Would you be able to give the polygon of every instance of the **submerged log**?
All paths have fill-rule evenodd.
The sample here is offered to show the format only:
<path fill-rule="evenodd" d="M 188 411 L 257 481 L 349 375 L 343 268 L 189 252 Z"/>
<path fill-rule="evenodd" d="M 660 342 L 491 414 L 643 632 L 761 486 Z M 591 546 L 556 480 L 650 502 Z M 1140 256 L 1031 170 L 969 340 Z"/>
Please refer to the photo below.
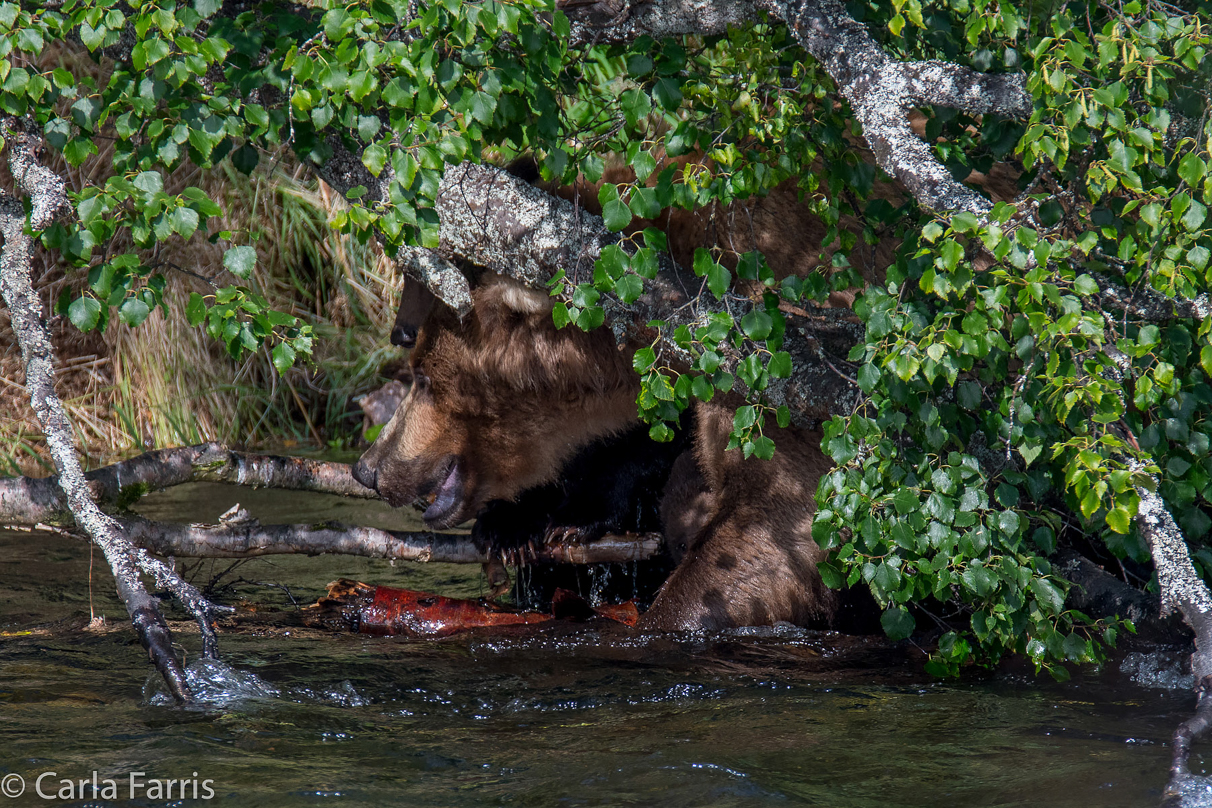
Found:
<path fill-rule="evenodd" d="M 133 518 L 119 520 L 135 544 L 158 555 L 197 558 L 247 558 L 268 555 L 295 554 L 339 554 L 421 562 L 466 563 L 485 563 L 496 559 L 474 543 L 469 535 L 415 531 L 392 531 L 333 522 L 310 525 L 262 525 L 243 511 L 236 508 L 222 517 L 219 525 L 165 523 Z M 621 563 L 646 560 L 660 553 L 662 538 L 658 533 L 609 535 L 589 543 L 540 545 L 505 554 L 509 564 L 524 564 L 530 561 L 581 564 Z"/>
<path fill-rule="evenodd" d="M 328 593 L 307 610 L 304 621 L 307 625 L 345 630 L 378 636 L 441 637 L 474 628 L 541 624 L 557 619 L 586 619 L 598 616 L 633 627 L 638 620 L 638 610 L 634 603 L 592 607 L 575 593 L 559 589 L 553 603 L 553 613 L 520 611 L 485 600 L 456 599 L 418 591 L 377 586 L 341 578 L 329 584 Z"/>

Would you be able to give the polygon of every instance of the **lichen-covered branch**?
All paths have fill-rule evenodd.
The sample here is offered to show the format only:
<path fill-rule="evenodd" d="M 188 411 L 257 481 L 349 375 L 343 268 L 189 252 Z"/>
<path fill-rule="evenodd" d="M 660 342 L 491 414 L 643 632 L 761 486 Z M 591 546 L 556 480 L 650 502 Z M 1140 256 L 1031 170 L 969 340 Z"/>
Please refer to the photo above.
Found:
<path fill-rule="evenodd" d="M 763 11 L 786 23 L 801 45 L 820 62 L 836 83 L 839 93 L 848 101 L 881 168 L 901 181 L 922 206 L 939 212 L 968 211 L 983 216 L 992 208 L 989 200 L 955 180 L 934 155 L 930 146 L 911 132 L 908 116 L 913 107 L 940 105 L 975 114 L 991 113 L 1021 119 L 1029 116 L 1033 105 L 1022 74 L 984 74 L 944 61 L 899 62 L 891 58 L 872 37 L 865 26 L 850 16 L 841 0 L 775 0 L 696 2 L 685 0 L 647 0 L 641 4 L 623 0 L 566 0 L 559 4 L 574 22 L 573 42 L 625 41 L 644 35 L 659 37 L 686 34 L 710 35 L 722 33 L 729 27 L 754 22 Z"/>
<path fill-rule="evenodd" d="M 760 5 L 785 20 L 801 45 L 818 59 L 837 84 L 839 92 L 848 101 L 881 168 L 902 182 L 921 206 L 938 211 L 968 211 L 983 217 L 992 207 L 989 200 L 955 180 L 935 156 L 929 145 L 912 133 L 907 115 L 915 106 L 940 105 L 975 114 L 993 113 L 1021 119 L 1029 115 L 1033 106 L 1022 75 L 988 75 L 942 61 L 900 62 L 891 59 L 872 37 L 864 25 L 851 18 L 841 0 L 765 0 Z"/>
<path fill-rule="evenodd" d="M 1151 487 L 1140 486 L 1136 488 L 1140 501 L 1137 517 L 1137 528 L 1149 544 L 1160 588 L 1162 615 L 1177 610 L 1194 632 L 1196 649 L 1191 658 L 1197 701 L 1196 713 L 1179 727 L 1175 734 L 1171 770 L 1172 778 L 1184 778 L 1188 773 L 1187 765 L 1192 742 L 1212 728 L 1212 605 L 1212 594 L 1194 569 L 1184 537 L 1157 491 L 1157 479 L 1153 478 Z M 1138 474 L 1143 473 L 1139 463 L 1131 469 Z"/>
<path fill-rule="evenodd" d="M 1172 298 L 1147 287 L 1132 289 L 1102 273 L 1090 272 L 1100 287 L 1098 298 L 1100 308 L 1124 311 L 1131 317 L 1151 322 L 1166 322 L 1177 318 L 1202 320 L 1212 316 L 1212 305 L 1207 294 L 1202 294 L 1192 300 Z"/>
<path fill-rule="evenodd" d="M 86 483 L 94 501 L 101 505 L 128 506 L 145 493 L 191 482 L 216 482 L 248 486 L 328 493 L 357 498 L 377 498 L 378 494 L 354 481 L 347 464 L 296 457 L 276 456 L 235 452 L 215 442 L 200 445 L 152 451 L 84 474 Z M 58 477 L 38 478 L 17 477 L 0 480 L 0 525 L 70 524 L 74 519 L 59 484 Z"/>
<path fill-rule="evenodd" d="M 96 506 L 73 444 L 71 424 L 54 388 L 54 357 L 40 301 L 32 286 L 32 239 L 26 231 L 27 217 L 22 198 L 0 195 L 0 234 L 4 237 L 0 256 L 0 293 L 9 312 L 12 328 L 21 351 L 32 408 L 42 428 L 56 470 L 59 493 L 44 490 L 31 497 L 29 502 L 44 505 L 64 501 L 76 524 L 87 533 L 103 553 L 113 573 L 120 598 L 145 649 L 178 700 L 188 701 L 191 696 L 182 668 L 172 649 L 172 638 L 155 599 L 145 589 L 139 575 L 141 570 L 154 575 L 158 583 L 174 592 L 197 618 L 203 639 L 203 652 L 212 656 L 218 651 L 212 624 L 213 607 L 195 589 L 162 563 L 136 550 L 122 534 L 119 526 Z M 7 118 L 0 121 L 9 151 L 9 166 L 16 185 L 31 203 L 27 226 L 37 230 L 47 228 L 59 216 L 71 210 L 63 181 L 38 162 L 41 140 L 31 122 Z"/>
<path fill-rule="evenodd" d="M 334 523 L 311 525 L 263 525 L 242 511 L 224 517 L 218 525 L 162 523 L 138 518 L 118 519 L 134 544 L 158 555 L 197 558 L 248 558 L 269 555 L 294 554 L 336 554 L 417 562 L 484 563 L 490 560 L 488 553 L 477 546 L 467 534 L 392 531 Z M 520 551 L 509 563 L 526 563 L 532 561 L 581 564 L 619 563 L 649 559 L 660 550 L 661 538 L 653 533 L 635 536 L 609 535 L 591 543 L 540 545 Z"/>
<path fill-rule="evenodd" d="M 49 227 L 55 219 L 72 211 L 72 206 L 66 195 L 66 185 L 63 179 L 41 164 L 38 155 L 42 142 L 37 125 L 33 120 L 23 120 L 5 116 L 0 123 L 9 151 L 9 167 L 18 190 L 31 200 L 30 227 L 37 231 Z"/>
<path fill-rule="evenodd" d="M 130 548 L 111 519 L 99 510 L 91 498 L 73 443 L 70 423 L 53 387 L 53 357 L 48 332 L 41 318 L 41 303 L 31 284 L 32 243 L 25 231 L 26 219 L 24 207 L 18 198 L 0 196 L 0 231 L 5 241 L 0 255 L 0 292 L 9 311 L 13 330 L 21 349 L 32 407 L 43 429 L 64 495 L 76 520 L 102 551 L 113 572 L 120 597 L 141 641 L 177 699 L 189 701 L 190 693 L 181 666 L 173 653 L 171 636 L 155 601 L 142 585 Z M 56 211 L 64 202 L 51 199 L 34 201 L 34 211 Z M 18 174 L 21 168 L 14 166 L 13 173 Z"/>
<path fill-rule="evenodd" d="M 658 39 L 689 34 L 707 36 L 726 34 L 729 27 L 737 27 L 757 21 L 760 16 L 758 7 L 752 2 L 729 0 L 661 0 L 657 2 L 625 0 L 557 0 L 557 7 L 564 11 L 572 21 L 571 40 L 573 44 L 582 45 L 594 42 L 613 43 L 628 42 L 645 35 Z"/>
<path fill-rule="evenodd" d="M 571 278 L 591 276 L 593 264 L 604 248 L 620 239 L 605 227 L 603 220 L 496 167 L 465 162 L 447 168 L 436 199 L 440 223 L 439 256 L 465 260 L 540 289 L 561 269 Z M 784 349 L 791 353 L 798 372 L 792 379 L 774 379 L 762 396 L 771 406 L 788 405 L 796 422 L 804 425 L 853 408 L 859 389 L 836 368 L 845 364 L 849 349 L 862 338 L 862 327 L 850 311 L 806 306 L 809 316 L 788 315 Z M 652 319 L 668 322 L 657 344 L 665 361 L 686 362 L 689 358 L 667 338 L 682 324 L 694 328 L 706 324 L 713 313 L 725 311 L 738 322 L 754 305 L 747 299 L 735 295 L 722 302 L 701 293 L 702 281 L 663 256 L 657 278 L 646 282 L 644 296 L 629 305 L 608 294 L 600 302 L 619 342 L 637 341 L 653 342 L 658 333 L 646 327 Z M 353 169 L 334 173 L 319 169 L 326 181 L 364 184 L 365 179 Z M 453 288 L 456 295 L 464 294 L 462 286 L 426 283 L 441 298 Z M 742 357 L 739 350 L 724 358 L 722 369 L 733 372 Z M 337 158 L 340 165 L 351 166 L 353 161 Z M 351 186 L 337 185 L 342 194 Z"/>

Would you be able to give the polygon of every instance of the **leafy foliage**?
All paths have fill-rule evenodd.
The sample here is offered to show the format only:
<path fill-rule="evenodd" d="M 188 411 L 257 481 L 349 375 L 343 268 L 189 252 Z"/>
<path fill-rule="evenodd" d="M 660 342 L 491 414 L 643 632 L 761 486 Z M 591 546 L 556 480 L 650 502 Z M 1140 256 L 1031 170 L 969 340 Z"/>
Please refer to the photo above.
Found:
<path fill-rule="evenodd" d="M 839 466 L 822 484 L 814 534 L 833 553 L 823 572 L 831 586 L 866 584 L 885 607 L 884 630 L 901 638 L 945 604 L 949 625 L 933 661 L 940 674 L 1014 650 L 1063 676 L 1059 662 L 1095 660 L 1120 628 L 1066 608 L 1067 584 L 1048 561 L 1066 532 L 1088 532 L 1116 557 L 1145 562 L 1149 553 L 1132 526 L 1139 499 L 1128 461 L 1145 460 L 1192 540 L 1207 534 L 1211 498 L 1212 320 L 1174 315 L 1169 299 L 1197 300 L 1210 284 L 1207 15 L 1136 0 L 1120 6 L 925 0 L 854 3 L 852 10 L 896 58 L 942 58 L 982 70 L 1024 70 L 1037 104 L 1027 124 L 926 109 L 925 137 L 958 179 L 1006 160 L 1020 168 L 1024 202 L 998 205 L 985 222 L 967 213 L 938 219 L 872 196 L 878 173 L 853 146 L 862 134 L 829 78 L 779 24 L 757 24 L 719 36 L 569 47 L 569 19 L 540 0 L 318 2 L 309 8 L 268 1 L 225 17 L 218 1 L 117 3 L 112 0 L 69 0 L 61 5 L 0 3 L 0 111 L 35 118 L 51 146 L 77 165 L 111 145 L 113 176 L 73 194 L 79 219 L 41 232 L 42 243 L 88 273 L 88 289 L 59 307 L 81 329 L 103 327 L 114 309 L 125 323 L 138 326 L 164 299 L 156 245 L 170 239 L 209 238 L 229 246 L 224 264 L 237 283 L 190 297 L 187 316 L 236 354 L 266 347 L 281 370 L 311 349 L 310 327 L 270 309 L 256 291 L 239 285 L 257 260 L 250 234 L 207 229 L 218 206 L 198 190 L 164 194 L 166 173 L 227 160 L 244 173 L 281 146 L 323 164 L 340 142 L 382 187 L 355 186 L 334 226 L 387 247 L 437 244 L 435 198 L 445 165 L 534 154 L 547 182 L 601 181 L 609 159 L 625 161 L 633 179 L 601 184 L 598 202 L 619 243 L 604 250 L 590 278 L 554 277 L 556 323 L 594 329 L 603 323 L 602 295 L 633 303 L 656 274 L 666 235 L 651 225 L 672 208 L 692 210 L 754 196 L 792 179 L 826 228 L 821 250 L 827 273 L 779 279 L 758 252 L 728 259 L 719 248 L 698 250 L 692 264 L 705 300 L 752 299 L 757 305 L 739 321 L 723 313 L 696 329 L 652 325 L 694 359 L 682 372 L 661 364 L 655 345 L 634 355 L 643 388 L 637 405 L 659 440 L 693 399 L 709 400 L 743 380 L 750 400 L 736 410 L 731 446 L 763 458 L 777 450 L 766 429 L 791 417 L 761 398 L 769 383 L 795 371 L 783 344 L 786 307 L 863 284 L 848 256 L 896 233 L 902 240 L 896 263 L 855 304 L 867 337 L 850 358 L 866 400 L 860 411 L 827 424 L 824 446 Z M 111 69 L 101 83 L 45 57 L 49 43 L 79 43 Z M 732 350 L 743 354 L 735 376 L 720 366 Z"/>
<path fill-rule="evenodd" d="M 1208 292 L 1207 163 L 1207 20 L 1170 7 L 1131 5 L 1090 16 L 1060 7 L 1029 27 L 975 6 L 958 20 L 968 33 L 982 29 L 1020 47 L 1037 108 L 1015 149 L 1025 168 L 1026 201 L 1017 208 L 998 204 L 987 223 L 966 214 L 931 222 L 909 236 L 884 288 L 870 288 L 857 310 L 867 324 L 867 342 L 852 355 L 869 401 L 862 413 L 830 423 L 825 446 L 841 466 L 821 487 L 825 504 L 814 532 L 838 548 L 833 577 L 868 581 L 881 601 L 895 606 L 930 597 L 961 601 L 970 615 L 968 630 L 946 635 L 935 660 L 947 671 L 967 657 L 971 638 L 993 659 L 1005 648 L 1024 653 L 1041 665 L 1098 658 L 1097 629 L 1112 643 L 1115 631 L 1065 607 L 1065 585 L 1047 562 L 1068 519 L 1122 560 L 1148 561 L 1148 549 L 1133 525 L 1145 476 L 1133 478 L 1128 461 L 1140 460 L 1161 474 L 1161 492 L 1193 541 L 1207 534 L 1212 493 L 1209 458 L 1212 349 L 1208 317 L 1176 317 L 1173 299 L 1194 300 Z"/>

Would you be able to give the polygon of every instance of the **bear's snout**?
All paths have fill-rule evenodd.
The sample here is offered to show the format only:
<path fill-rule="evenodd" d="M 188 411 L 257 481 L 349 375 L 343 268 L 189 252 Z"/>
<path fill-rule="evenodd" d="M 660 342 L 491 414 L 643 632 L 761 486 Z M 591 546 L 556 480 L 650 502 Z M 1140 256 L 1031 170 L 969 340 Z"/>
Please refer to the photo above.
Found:
<path fill-rule="evenodd" d="M 396 325 L 393 329 L 390 336 L 390 340 L 392 344 L 405 349 L 411 349 L 416 346 L 417 328 L 401 325 Z"/>
<path fill-rule="evenodd" d="M 363 457 L 356 462 L 352 468 L 352 475 L 357 482 L 368 489 L 377 490 L 377 470 L 369 465 Z"/>

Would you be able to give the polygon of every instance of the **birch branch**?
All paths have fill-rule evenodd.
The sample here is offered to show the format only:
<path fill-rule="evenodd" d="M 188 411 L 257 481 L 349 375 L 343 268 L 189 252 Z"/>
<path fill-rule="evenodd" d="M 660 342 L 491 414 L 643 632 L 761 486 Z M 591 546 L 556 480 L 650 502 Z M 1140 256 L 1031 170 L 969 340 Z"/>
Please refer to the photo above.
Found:
<path fill-rule="evenodd" d="M 1158 479 L 1151 477 L 1152 488 L 1141 485 L 1135 487 L 1140 500 L 1136 522 L 1142 536 L 1149 544 L 1160 587 L 1162 616 L 1177 611 L 1194 632 L 1196 649 L 1190 658 L 1197 702 L 1195 714 L 1175 731 L 1171 769 L 1172 783 L 1189 775 L 1188 764 L 1191 744 L 1212 727 L 1212 594 L 1194 569 L 1183 534 L 1157 492 Z M 1129 467 L 1137 474 L 1143 473 L 1143 464 L 1135 463 Z"/>
<path fill-rule="evenodd" d="M 802 47 L 815 57 L 837 84 L 838 91 L 849 103 L 881 168 L 901 181 L 922 206 L 940 212 L 967 210 L 982 217 L 993 207 L 987 199 L 954 179 L 933 153 L 931 146 L 912 133 L 907 115 L 915 106 L 942 105 L 973 114 L 991 113 L 1018 119 L 1028 118 L 1033 107 L 1023 74 L 984 74 L 940 60 L 901 62 L 892 59 L 870 34 L 864 24 L 852 19 L 841 0 L 775 0 L 696 2 L 692 0 L 648 0 L 644 2 L 563 0 L 559 5 L 573 22 L 573 44 L 597 41 L 622 42 L 644 35 L 655 37 L 723 34 L 727 28 L 757 22 L 763 11 L 786 23 Z"/>
<path fill-rule="evenodd" d="M 121 534 L 119 527 L 93 503 L 75 450 L 70 422 L 54 388 L 53 353 L 39 298 L 32 288 L 32 240 L 25 230 L 27 219 L 22 200 L 6 194 L 0 196 L 0 232 L 5 240 L 0 255 L 0 292 L 9 311 L 12 327 L 21 350 L 32 407 L 44 433 L 68 506 L 76 521 L 102 551 L 113 572 L 119 594 L 143 646 L 179 701 L 188 701 L 191 697 L 184 673 L 173 652 L 171 635 L 155 601 L 147 592 L 139 577 L 139 564 L 128 541 Z M 38 139 L 23 123 L 8 118 L 3 125 L 9 145 L 10 168 L 18 189 L 32 200 L 30 226 L 35 229 L 47 228 L 56 216 L 71 209 L 62 182 L 37 165 Z M 203 634 L 212 633 L 207 613 L 196 613 Z"/>

